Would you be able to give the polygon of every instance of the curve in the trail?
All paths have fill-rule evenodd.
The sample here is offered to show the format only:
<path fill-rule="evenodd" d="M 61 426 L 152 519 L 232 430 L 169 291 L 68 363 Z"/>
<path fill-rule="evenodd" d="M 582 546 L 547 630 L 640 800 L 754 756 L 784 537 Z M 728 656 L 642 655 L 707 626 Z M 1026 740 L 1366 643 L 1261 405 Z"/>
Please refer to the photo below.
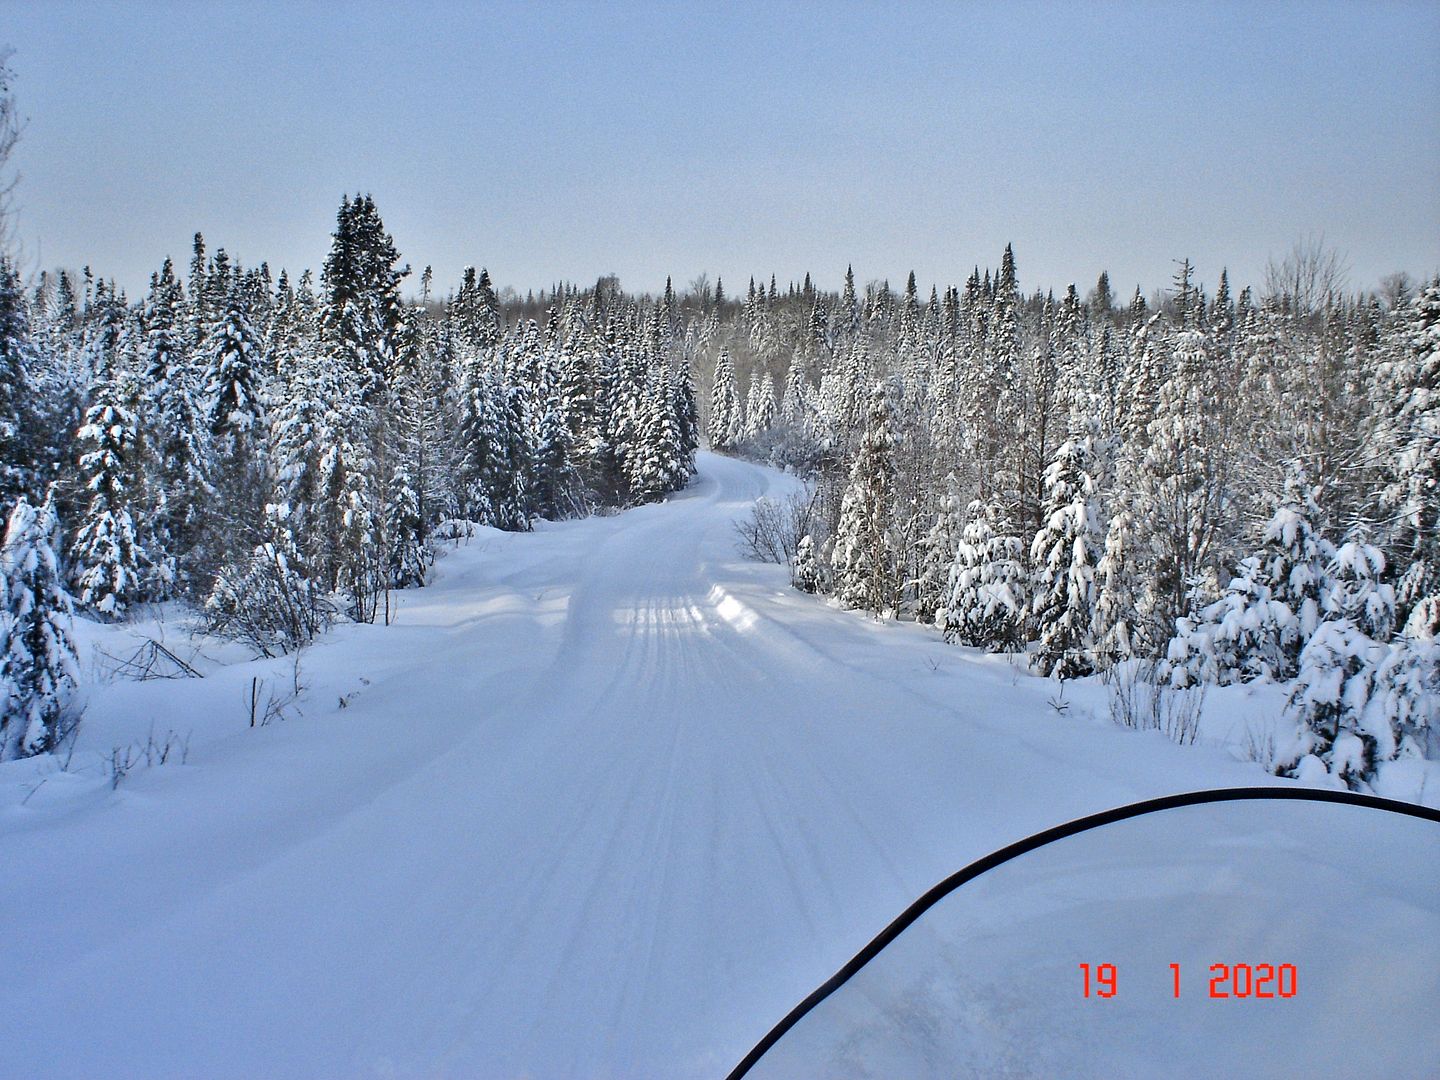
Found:
<path fill-rule="evenodd" d="M 740 559 L 733 524 L 762 495 L 783 496 L 795 482 L 773 470 L 705 453 L 697 481 L 667 503 L 510 537 L 488 532 L 442 559 L 434 585 L 404 597 L 398 626 L 344 628 L 306 654 L 314 704 L 303 720 L 217 742 L 194 768 L 138 784 L 130 798 L 0 835 L 0 909 L 20 913 L 19 934 L 40 933 L 39 897 L 69 912 L 43 948 L 0 945 L 18 975 L 0 981 L 0 1015 L 42 1017 L 6 1033 L 0 1074 L 46 1075 L 683 1077 L 723 1075 L 783 1013 L 936 879 L 992 849 L 1067 818 L 1183 788 L 1255 782 L 1257 771 L 1202 751 L 1185 751 L 1054 712 L 1044 704 L 1054 690 L 995 661 L 941 645 L 927 630 L 879 624 L 788 590 L 782 570 Z"/>

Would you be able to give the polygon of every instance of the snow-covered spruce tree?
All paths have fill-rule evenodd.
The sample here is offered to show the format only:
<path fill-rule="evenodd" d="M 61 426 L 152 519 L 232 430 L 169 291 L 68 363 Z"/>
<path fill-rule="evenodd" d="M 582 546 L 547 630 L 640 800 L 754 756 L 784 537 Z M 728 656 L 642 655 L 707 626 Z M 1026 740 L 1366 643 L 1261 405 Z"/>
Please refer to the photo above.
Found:
<path fill-rule="evenodd" d="M 1387 746 L 1368 722 L 1373 715 L 1368 708 L 1376 672 L 1386 657 L 1386 643 L 1394 629 L 1395 590 L 1382 580 L 1385 568 L 1384 555 L 1359 531 L 1338 548 L 1328 570 L 1329 583 L 1323 599 L 1325 618 L 1300 654 L 1298 675 L 1286 706 L 1301 722 L 1301 739 L 1289 761 L 1279 763 L 1281 773 L 1312 781 L 1328 774 L 1354 788 L 1371 783 Z"/>
<path fill-rule="evenodd" d="M 617 498 L 627 505 L 644 498 L 647 458 L 645 433 L 647 425 L 649 390 L 649 366 L 635 342 L 628 339 L 617 343 L 617 353 L 608 369 L 606 414 L 607 424 L 606 441 L 615 459 L 618 476 Z"/>
<path fill-rule="evenodd" d="M 238 292 L 227 298 L 224 314 L 207 335 L 202 351 L 204 363 L 208 421 L 213 437 L 227 442 L 226 452 L 245 455 L 253 451 L 265 414 L 260 387 L 261 341 L 249 322 Z"/>
<path fill-rule="evenodd" d="M 422 373 L 429 360 L 417 313 L 412 310 L 405 312 L 400 330 L 398 350 L 386 397 L 388 405 L 388 424 L 383 448 L 389 463 L 389 473 L 381 485 L 381 501 L 384 507 L 383 543 L 389 566 L 389 584 L 394 587 L 422 586 L 432 556 L 427 540 L 430 522 L 425 513 L 425 496 L 430 478 L 428 462 L 434 451 L 435 437 L 433 403 L 424 399 Z"/>
<path fill-rule="evenodd" d="M 744 418 L 733 365 L 728 349 L 722 349 L 716 363 L 712 390 L 709 426 L 709 440 L 712 447 L 718 450 L 728 449 L 738 437 L 744 426 Z"/>
<path fill-rule="evenodd" d="M 475 351 L 484 351 L 495 347 L 501 340 L 499 305 L 488 271 L 482 268 L 477 279 L 475 267 L 471 266 L 464 269 L 462 284 L 450 304 L 449 317 L 461 345 Z"/>
<path fill-rule="evenodd" d="M 787 371 L 782 399 L 779 408 L 780 419 L 789 425 L 798 427 L 803 425 L 810 408 L 809 388 L 798 356 L 790 365 Z"/>
<path fill-rule="evenodd" d="M 1326 569 L 1334 555 L 1333 546 L 1319 533 L 1320 511 L 1315 501 L 1315 490 L 1306 483 L 1305 473 L 1298 463 L 1292 463 L 1287 474 L 1284 490 L 1262 536 L 1259 570 L 1270 589 L 1272 598 L 1286 605 L 1295 618 L 1294 637 L 1286 646 L 1286 668 L 1279 678 L 1289 678 L 1300 650 L 1321 622 Z"/>
<path fill-rule="evenodd" d="M 527 531 L 531 526 L 532 517 L 530 484 L 533 470 L 533 451 L 526 415 L 525 391 L 522 387 L 510 383 L 503 375 L 496 400 L 500 454 L 491 460 L 491 469 L 486 481 L 494 510 L 496 527 L 512 531 Z"/>
<path fill-rule="evenodd" d="M 457 485 L 460 495 L 461 511 L 469 520 L 493 526 L 498 520 L 495 495 L 489 486 L 497 470 L 503 467 L 504 452 L 498 387 L 479 359 L 471 357 L 463 363 L 461 406 L 457 435 L 460 451 Z"/>
<path fill-rule="evenodd" d="M 321 275 L 326 297 L 321 318 L 327 347 L 358 386 L 360 409 L 351 417 L 357 421 L 374 422 L 374 408 L 380 404 L 397 351 L 397 337 L 402 319 L 400 284 L 410 267 L 398 267 L 399 255 L 370 195 L 356 195 L 354 199 L 342 199 L 331 248 Z"/>
<path fill-rule="evenodd" d="M 891 505 L 894 496 L 896 435 L 892 387 L 878 382 L 872 392 L 867 422 L 842 501 L 831 558 L 834 594 L 844 606 L 861 608 L 878 614 L 895 611 L 900 598 L 899 553 L 895 548 Z"/>
<path fill-rule="evenodd" d="M 370 462 L 362 450 L 347 440 L 342 440 L 329 447 L 321 467 L 326 482 L 327 512 L 334 524 L 328 534 L 333 540 L 334 586 L 348 597 L 348 615 L 356 622 L 374 622 L 385 586 L 386 567 L 378 535 L 382 523 L 377 522 L 369 474 Z"/>
<path fill-rule="evenodd" d="M 1228 499 L 1228 486 L 1220 432 L 1217 427 L 1214 374 L 1206 332 L 1192 322 L 1176 336 L 1174 369 L 1161 388 L 1155 416 L 1146 429 L 1149 441 L 1138 475 L 1137 525 L 1154 557 L 1145 603 L 1157 645 L 1169 640 L 1177 618 L 1191 610 L 1193 584 L 1209 568 Z"/>
<path fill-rule="evenodd" d="M 74 287 L 70 274 L 62 272 L 56 276 L 53 292 L 30 318 L 31 342 L 35 347 L 30 356 L 37 362 L 26 370 L 26 381 L 31 394 L 32 410 L 20 409 L 21 419 L 28 413 L 35 423 L 34 438 L 28 441 L 37 477 L 55 477 L 71 469 L 76 456 L 73 444 L 74 435 L 83 422 L 83 394 L 88 382 L 88 373 L 83 364 L 82 337 Z"/>
<path fill-rule="evenodd" d="M 207 515 L 207 555 L 212 574 L 230 558 L 244 558 L 253 545 L 270 486 L 268 452 L 269 427 L 262 392 L 262 343 L 247 316 L 239 289 L 232 289 L 225 300 L 223 314 L 208 333 L 201 347 L 205 385 L 205 412 L 214 453 L 209 473 L 215 494 Z"/>
<path fill-rule="evenodd" d="M 142 363 L 144 400 L 143 424 L 148 448 L 145 517 L 152 565 L 160 571 L 150 590 L 157 596 L 165 596 L 173 585 L 184 587 L 190 584 L 194 568 L 189 555 L 202 538 L 205 504 L 212 495 L 207 474 L 209 455 L 209 429 L 200 413 L 186 346 L 189 329 L 182 325 L 184 298 L 169 259 L 153 279 L 142 317 L 146 337 Z"/>
<path fill-rule="evenodd" d="M 813 538 L 808 534 L 804 534 L 797 543 L 795 559 L 791 568 L 792 583 L 796 589 L 808 593 L 822 592 L 823 582 L 820 563 Z"/>
<path fill-rule="evenodd" d="M 37 510 L 21 498 L 11 511 L 0 557 L 0 598 L 4 604 L 0 617 L 0 729 L 0 761 L 45 752 L 64 738 L 68 705 L 78 679 L 78 665 L 71 632 L 71 605 L 64 587 L 57 552 L 60 531 L 54 512 L 52 491 Z"/>
<path fill-rule="evenodd" d="M 1246 682 L 1256 679 L 1286 681 L 1295 677 L 1301 652 L 1320 624 L 1327 564 L 1334 554 L 1331 545 L 1314 528 L 1319 513 L 1298 465 L 1291 468 L 1286 487 L 1263 534 L 1260 552 L 1243 560 L 1220 599 L 1205 608 L 1198 617 L 1178 619 L 1176 636 L 1170 643 L 1164 674 L 1176 685 L 1192 685 L 1201 682 Z"/>
<path fill-rule="evenodd" d="M 565 439 L 569 449 L 569 461 L 583 483 L 589 471 L 598 435 L 596 419 L 595 380 L 591 353 L 575 332 L 569 332 L 559 345 L 555 361 L 555 408 L 565 428 Z"/>
<path fill-rule="evenodd" d="M 31 339 L 27 304 L 18 274 L 8 257 L 0 255 L 0 506 L 8 507 L 19 497 L 32 489 L 36 481 L 33 470 L 36 459 L 34 405 L 35 392 L 28 374 L 34 358 L 34 344 Z"/>
<path fill-rule="evenodd" d="M 956 476 L 952 473 L 947 477 L 946 492 L 941 498 L 934 522 L 922 542 L 923 550 L 920 561 L 920 570 L 915 586 L 915 618 L 921 622 L 934 622 L 945 607 L 951 568 L 954 563 L 964 526 L 964 508 Z"/>
<path fill-rule="evenodd" d="M 946 605 L 937 618 L 947 640 L 997 651 L 1015 650 L 1023 644 L 1027 607 L 1023 541 L 1015 533 L 1006 504 L 998 498 L 972 501 L 966 511 L 967 519 L 951 570 Z"/>
<path fill-rule="evenodd" d="M 326 406 L 322 424 L 326 439 L 319 463 L 319 502 L 311 534 L 320 540 L 318 559 L 310 569 L 317 574 L 327 590 L 344 592 L 348 600 L 347 612 L 355 621 L 373 622 L 385 584 L 386 562 L 380 547 L 384 508 L 376 499 L 379 484 L 371 451 L 375 446 L 372 410 L 361 402 L 361 389 L 352 372 L 335 363 L 328 373 L 322 396 Z"/>
<path fill-rule="evenodd" d="M 1061 679 L 1082 677 L 1095 671 L 1093 631 L 1095 600 L 1095 568 L 1100 556 L 1101 536 L 1089 438 L 1084 437 L 1063 442 L 1045 473 L 1044 524 L 1033 540 L 1030 557 L 1036 576 L 1032 609 L 1040 645 L 1031 662 L 1042 674 Z"/>
<path fill-rule="evenodd" d="M 1380 549 L 1370 542 L 1368 532 L 1364 527 L 1356 527 L 1335 551 L 1326 570 L 1326 579 L 1321 601 L 1322 612 L 1327 621 L 1347 620 L 1369 637 L 1380 642 L 1388 642 L 1395 630 L 1396 602 L 1394 589 L 1386 580 L 1386 560 Z"/>
<path fill-rule="evenodd" d="M 647 466 L 641 473 L 637 495 L 653 500 L 682 487 L 688 476 L 681 439 L 681 434 L 667 375 L 662 366 L 651 371 L 650 385 L 645 398 L 645 421 L 641 430 Z"/>
<path fill-rule="evenodd" d="M 682 361 L 672 378 L 671 399 L 678 427 L 681 474 L 678 486 L 683 486 L 695 472 L 695 456 L 700 444 L 700 433 L 697 403 L 689 364 Z"/>
<path fill-rule="evenodd" d="M 432 556 L 425 539 L 419 501 L 408 465 L 402 459 L 397 462 L 388 485 L 384 531 L 384 544 L 388 561 L 388 583 L 393 588 L 417 587 L 424 584 Z"/>
<path fill-rule="evenodd" d="M 1293 677 L 1300 641 L 1295 617 L 1286 605 L 1274 599 L 1258 556 L 1243 559 L 1221 597 L 1204 608 L 1196 617 L 1180 617 L 1160 670 L 1160 678 L 1179 688 L 1210 682 L 1224 684 L 1258 679 L 1283 680 Z"/>
<path fill-rule="evenodd" d="M 1386 483 L 1380 501 L 1393 520 L 1388 548 L 1398 562 L 1399 578 L 1397 593 L 1400 621 L 1407 621 L 1412 610 L 1428 597 L 1440 597 L 1440 280 L 1427 285 L 1415 299 L 1396 330 L 1395 359 L 1387 365 L 1380 383 L 1388 399 L 1383 403 L 1382 421 L 1377 427 Z"/>
<path fill-rule="evenodd" d="M 1097 587 L 1093 636 L 1097 663 L 1103 670 L 1129 659 L 1139 651 L 1143 642 L 1136 640 L 1137 630 L 1143 634 L 1143 626 L 1137 627 L 1137 612 L 1142 583 L 1135 519 L 1128 492 L 1122 486 L 1112 499 L 1110 516 L 1106 529 L 1103 552 L 1096 569 Z"/>
<path fill-rule="evenodd" d="M 775 415 L 775 404 L 772 381 L 768 373 L 763 370 L 757 370 L 752 377 L 747 402 L 745 436 L 749 439 L 757 438 L 770 429 L 773 424 Z"/>
<path fill-rule="evenodd" d="M 1024 386 L 1017 269 L 1012 247 L 1007 244 L 986 324 L 987 336 L 982 354 L 985 361 L 984 381 L 993 388 L 993 405 L 986 409 L 979 426 L 977 445 L 982 473 L 998 477 L 997 489 L 1020 491 L 1024 480 L 1024 461 L 1031 452 L 1026 439 L 1015 438 L 1025 419 Z"/>
<path fill-rule="evenodd" d="M 551 520 L 576 516 L 583 505 L 578 474 L 573 465 L 569 431 L 553 398 L 539 407 L 539 415 L 534 427 L 532 460 L 536 476 L 533 500 L 537 516 Z"/>
<path fill-rule="evenodd" d="M 1313 782 L 1329 775 L 1355 788 L 1374 775 L 1376 739 L 1362 724 L 1371 689 L 1374 670 L 1385 649 L 1347 619 L 1323 622 L 1302 652 L 1298 677 L 1287 702 L 1287 709 L 1297 715 L 1301 723 L 1301 737 L 1290 760 L 1277 763 L 1280 773 Z"/>
<path fill-rule="evenodd" d="M 1374 756 L 1380 762 L 1407 757 L 1440 758 L 1440 642 L 1429 632 L 1395 641 L 1386 651 L 1377 666 L 1369 699 L 1362 717 L 1362 725 L 1376 740 Z"/>
<path fill-rule="evenodd" d="M 299 561 L 313 573 L 320 573 L 325 561 L 326 538 L 321 530 L 323 485 L 321 463 L 331 439 L 326 425 L 328 381 L 312 334 L 302 334 L 292 341 L 283 341 L 278 345 L 279 399 L 271 414 L 271 436 L 273 475 L 273 501 L 294 537 L 302 557 Z M 314 302 L 305 285 L 296 304 L 308 307 Z M 308 320 L 305 314 L 297 312 L 295 317 Z"/>
<path fill-rule="evenodd" d="M 321 335 L 325 355 L 337 372 L 337 386 L 325 419 L 332 438 L 321 464 L 325 530 L 330 546 L 326 578 L 347 595 L 350 616 L 358 621 L 373 622 L 387 583 L 388 566 L 384 551 L 386 490 L 393 474 L 391 431 L 394 377 L 403 313 L 398 290 L 410 267 L 398 267 L 399 256 L 370 195 L 343 199 L 322 276 Z"/>
<path fill-rule="evenodd" d="M 134 416 L 120 403 L 120 392 L 113 368 L 108 364 L 99 370 L 92 385 L 92 403 L 76 436 L 81 449 L 78 464 L 89 503 L 72 547 L 74 579 L 78 601 L 105 618 L 118 618 L 128 606 L 141 598 L 148 560 L 137 539 L 132 509 L 137 472 L 135 459 L 136 427 Z"/>

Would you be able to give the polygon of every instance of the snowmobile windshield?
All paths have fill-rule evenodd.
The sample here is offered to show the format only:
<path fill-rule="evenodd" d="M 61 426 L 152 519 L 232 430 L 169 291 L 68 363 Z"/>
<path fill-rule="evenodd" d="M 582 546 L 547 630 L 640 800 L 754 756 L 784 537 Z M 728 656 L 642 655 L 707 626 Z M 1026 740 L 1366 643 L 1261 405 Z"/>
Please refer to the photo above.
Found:
<path fill-rule="evenodd" d="M 1268 788 L 1194 793 L 1131 806 L 1049 830 L 963 869 L 920 899 L 849 964 L 800 1004 L 731 1074 L 752 1079 L 868 1077 L 1430 1077 L 1440 1077 L 1440 811 L 1340 792 Z"/>

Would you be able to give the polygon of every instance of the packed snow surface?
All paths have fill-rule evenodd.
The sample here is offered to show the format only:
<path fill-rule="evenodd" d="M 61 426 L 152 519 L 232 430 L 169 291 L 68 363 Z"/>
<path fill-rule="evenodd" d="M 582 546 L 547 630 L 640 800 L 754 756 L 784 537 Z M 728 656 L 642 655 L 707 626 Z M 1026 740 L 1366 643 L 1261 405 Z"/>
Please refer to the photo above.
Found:
<path fill-rule="evenodd" d="M 1111 724 L 1099 688 L 1081 686 L 1055 702 L 1057 686 L 999 658 L 945 645 L 931 629 L 869 620 L 788 589 L 784 569 L 741 560 L 732 523 L 762 494 L 783 495 L 794 481 L 770 469 L 702 453 L 696 483 L 668 503 L 512 535 L 484 529 L 440 559 L 432 586 L 400 594 L 394 626 L 339 626 L 302 656 L 300 699 L 269 725 L 249 727 L 250 689 L 284 698 L 294 679 L 289 659 L 249 661 L 237 646 L 195 648 L 172 621 L 165 641 L 207 673 L 204 679 L 136 682 L 105 674 L 159 626 L 82 627 L 89 713 L 67 771 L 50 757 L 0 767 L 0 1015 L 7 1017 L 0 1068 L 4 1076 L 264 1077 L 712 1077 L 724 1074 L 776 1020 L 934 882 L 996 847 L 1076 816 L 1172 791 L 1267 782 L 1263 771 L 1216 744 L 1183 747 Z M 113 791 L 104 764 L 114 747 L 145 742 L 188 738 L 188 754 L 133 769 Z M 1279 709 L 1272 687 L 1237 702 L 1226 724 Z"/>

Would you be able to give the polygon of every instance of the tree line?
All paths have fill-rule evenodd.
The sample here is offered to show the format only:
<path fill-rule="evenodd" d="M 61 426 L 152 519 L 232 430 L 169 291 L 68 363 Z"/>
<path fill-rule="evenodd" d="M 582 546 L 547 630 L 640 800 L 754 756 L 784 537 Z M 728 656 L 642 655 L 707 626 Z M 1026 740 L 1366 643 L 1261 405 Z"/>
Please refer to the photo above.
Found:
<path fill-rule="evenodd" d="M 713 365 L 706 421 L 711 444 L 787 464 L 815 479 L 815 499 L 799 518 L 791 573 L 798 587 L 832 595 L 845 606 L 937 625 L 951 641 L 998 651 L 1024 651 L 1037 672 L 1066 680 L 1137 663 L 1160 684 L 1178 687 L 1265 679 L 1286 683 L 1304 737 L 1276 757 L 1277 771 L 1364 786 L 1386 761 L 1440 750 L 1440 280 L 1415 291 L 1402 275 L 1389 281 L 1389 296 L 1346 294 L 1336 286 L 1335 263 L 1303 249 L 1269 274 L 1271 289 L 1233 294 L 1225 272 L 1210 295 L 1183 261 L 1168 292 L 1119 301 L 1104 273 L 1089 294 L 1022 293 L 1009 247 L 996 271 L 976 269 L 964 285 L 921 297 L 913 274 L 900 292 L 881 281 L 858 289 L 849 270 L 839 294 L 753 282 L 729 318 L 712 316 Z"/>
<path fill-rule="evenodd" d="M 195 605 L 213 631 L 239 636 L 266 655 L 303 646 L 338 615 L 369 623 L 387 616 L 390 589 L 424 585 L 437 537 L 472 524 L 526 530 L 534 521 L 659 500 L 689 481 L 699 438 L 697 408 L 675 309 L 600 290 L 567 289 L 552 295 L 543 320 L 506 316 L 486 272 L 467 269 L 457 290 L 436 299 L 428 269 L 421 275 L 419 296 L 406 301 L 400 287 L 408 274 L 370 196 L 342 200 L 331 249 L 318 279 L 243 266 L 196 235 L 186 282 L 167 259 L 137 302 L 93 274 L 45 273 L 28 289 L 11 261 L 0 257 L 0 503 L 11 509 L 4 547 L 4 617 L 0 619 L 1 758 L 44 751 L 65 734 L 66 699 L 76 680 L 68 627 L 70 599 L 92 618 L 123 619 L 139 605 L 176 599 Z"/>

